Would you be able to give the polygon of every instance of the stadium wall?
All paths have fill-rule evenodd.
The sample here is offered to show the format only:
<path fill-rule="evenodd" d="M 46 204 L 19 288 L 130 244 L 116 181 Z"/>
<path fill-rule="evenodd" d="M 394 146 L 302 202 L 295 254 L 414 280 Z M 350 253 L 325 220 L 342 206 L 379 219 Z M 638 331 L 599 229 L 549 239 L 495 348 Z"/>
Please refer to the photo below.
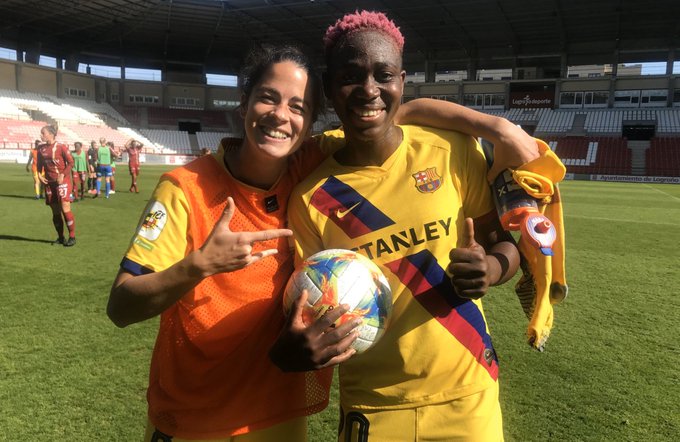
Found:
<path fill-rule="evenodd" d="M 9 63 L 0 62 L 0 89 L 13 90 L 17 89 L 16 70 L 16 63 L 7 62 Z"/>
<path fill-rule="evenodd" d="M 575 80 L 565 80 L 561 82 L 560 87 L 562 92 L 578 92 L 585 91 L 583 92 L 602 91 L 609 91 L 610 80 L 603 80 L 577 79 Z"/>
<path fill-rule="evenodd" d="M 119 105 L 147 107 L 173 107 L 173 99 L 193 99 L 194 105 L 187 105 L 186 108 L 227 111 L 234 107 L 234 103 L 238 103 L 240 96 L 238 88 L 234 87 L 137 80 L 129 80 L 114 78 L 106 78 L 10 60 L 0 60 L 0 89 L 15 90 L 19 92 L 43 94 L 60 98 L 83 98 L 100 102 L 106 102 L 115 106 Z M 132 97 L 157 97 L 158 101 L 135 101 Z M 66 88 L 84 92 L 85 96 L 64 93 Z M 215 104 L 216 100 L 223 104 Z"/>
<path fill-rule="evenodd" d="M 72 74 L 73 73 L 64 72 L 61 76 L 61 91 L 64 96 L 65 94 L 64 89 L 68 88 L 78 91 L 84 91 L 86 97 L 92 99 L 96 99 L 96 83 L 95 78 L 87 76 Z"/>
<path fill-rule="evenodd" d="M 24 91 L 61 97 L 63 93 L 57 89 L 57 75 L 56 70 L 52 69 L 44 68 L 28 64 L 19 64 L 17 67 L 18 72 L 17 76 L 18 80 L 18 87 L 20 91 Z"/>
<path fill-rule="evenodd" d="M 171 107 L 180 99 L 192 99 L 186 108 L 213 110 L 228 110 L 238 103 L 240 95 L 237 87 L 202 85 L 182 83 L 116 79 L 111 79 L 8 60 L 0 60 L 0 88 L 48 95 L 65 98 L 64 88 L 69 88 L 86 91 L 86 98 L 115 105 L 153 107 Z M 515 88 L 537 92 L 548 87 L 553 99 L 552 108 L 559 108 L 561 92 L 578 92 L 601 91 L 613 95 L 616 91 L 633 90 L 665 90 L 669 98 L 666 103 L 659 103 L 658 107 L 669 106 L 680 106 L 680 76 L 657 76 L 614 77 L 596 78 L 475 81 L 465 81 L 430 83 L 410 83 L 405 86 L 404 100 L 422 97 L 444 97 L 448 100 L 463 103 L 466 94 L 502 94 L 506 96 L 506 109 L 513 106 L 507 93 Z M 136 101 L 130 97 L 158 97 L 157 101 Z M 470 106 L 484 111 L 484 106 Z M 608 107 L 612 107 L 613 96 L 611 96 Z M 491 109 L 499 110 L 497 104 Z"/>

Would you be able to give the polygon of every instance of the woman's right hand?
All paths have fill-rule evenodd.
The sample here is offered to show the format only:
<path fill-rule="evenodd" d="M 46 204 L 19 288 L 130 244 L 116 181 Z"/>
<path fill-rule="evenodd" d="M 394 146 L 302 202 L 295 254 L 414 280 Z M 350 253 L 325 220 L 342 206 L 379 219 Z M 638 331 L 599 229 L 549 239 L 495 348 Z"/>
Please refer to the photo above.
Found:
<path fill-rule="evenodd" d="M 254 245 L 258 242 L 284 237 L 292 236 L 292 231 L 288 229 L 273 229 L 255 232 L 232 232 L 229 225 L 237 209 L 233 200 L 230 196 L 223 214 L 204 243 L 197 252 L 196 264 L 200 270 L 203 277 L 221 273 L 234 271 L 243 268 L 269 256 L 276 254 L 278 249 L 254 250 Z"/>
<path fill-rule="evenodd" d="M 293 302 L 283 330 L 269 352 L 269 356 L 273 363 L 285 372 L 306 371 L 330 367 L 346 361 L 357 352 L 350 346 L 359 337 L 356 328 L 362 324 L 360 317 L 335 327 L 335 323 L 350 307 L 346 305 L 341 305 L 336 308 L 328 310 L 312 324 L 306 325 L 303 319 L 303 309 L 308 297 L 307 291 L 303 290 L 302 294 Z"/>

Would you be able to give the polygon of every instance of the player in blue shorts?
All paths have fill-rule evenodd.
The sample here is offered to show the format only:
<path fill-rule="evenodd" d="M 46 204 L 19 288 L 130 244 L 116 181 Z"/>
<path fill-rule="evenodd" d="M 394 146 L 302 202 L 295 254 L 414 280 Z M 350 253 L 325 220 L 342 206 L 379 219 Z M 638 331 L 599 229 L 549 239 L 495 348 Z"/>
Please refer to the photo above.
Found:
<path fill-rule="evenodd" d="M 96 192 L 93 197 L 96 198 L 100 195 L 101 189 L 101 184 L 102 176 L 105 180 L 105 196 L 108 200 L 111 192 L 111 179 L 113 175 L 112 166 L 113 157 L 115 154 L 109 146 L 105 142 L 97 149 L 98 162 L 97 173 Z"/>

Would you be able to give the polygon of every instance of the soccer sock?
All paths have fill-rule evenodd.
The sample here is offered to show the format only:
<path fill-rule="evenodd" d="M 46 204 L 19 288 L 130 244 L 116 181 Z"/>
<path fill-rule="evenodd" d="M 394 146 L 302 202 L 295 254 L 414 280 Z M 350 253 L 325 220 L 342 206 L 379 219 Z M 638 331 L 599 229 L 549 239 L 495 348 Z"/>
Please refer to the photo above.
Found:
<path fill-rule="evenodd" d="M 78 199 L 79 197 L 79 192 L 78 187 L 74 182 L 73 188 L 73 192 L 74 199 Z M 81 181 L 81 185 L 82 187 L 82 183 Z M 82 190 L 81 191 L 82 193 Z"/>
<path fill-rule="evenodd" d="M 111 184 L 110 182 L 106 182 L 106 196 L 109 196 L 111 188 Z"/>
<path fill-rule="evenodd" d="M 110 189 L 114 191 L 115 191 L 115 179 L 112 177 L 110 181 Z"/>
<path fill-rule="evenodd" d="M 40 182 L 38 182 L 34 184 L 34 188 L 36 197 L 40 197 L 41 193 L 41 189 Z"/>
<path fill-rule="evenodd" d="M 95 186 L 97 194 L 99 194 L 101 189 L 101 182 L 100 180 L 96 180 L 96 184 Z"/>
<path fill-rule="evenodd" d="M 73 214 L 70 210 L 69 212 L 65 212 L 63 213 L 63 217 L 66 222 L 66 225 L 69 232 L 69 237 L 74 239 L 75 235 L 75 219 Z"/>
<path fill-rule="evenodd" d="M 63 221 L 60 213 L 53 213 L 53 224 L 57 233 L 59 238 L 63 239 L 64 235 L 63 230 Z"/>

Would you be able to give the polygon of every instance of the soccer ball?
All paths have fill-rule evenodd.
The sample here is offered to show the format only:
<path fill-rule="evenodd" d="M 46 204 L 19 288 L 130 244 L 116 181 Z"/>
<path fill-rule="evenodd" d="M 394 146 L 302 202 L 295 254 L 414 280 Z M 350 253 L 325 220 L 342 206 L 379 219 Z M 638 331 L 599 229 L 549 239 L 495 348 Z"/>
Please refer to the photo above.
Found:
<path fill-rule="evenodd" d="M 303 309 L 303 320 L 308 326 L 329 310 L 341 304 L 349 304 L 350 310 L 338 319 L 334 325 L 339 325 L 358 317 L 362 317 L 363 323 L 359 328 L 359 335 L 352 345 L 357 353 L 362 353 L 374 345 L 384 333 L 392 307 L 392 293 L 387 280 L 378 266 L 364 256 L 349 250 L 337 249 L 329 249 L 317 253 L 305 260 L 289 279 L 283 298 L 284 311 L 288 313 L 293 303 L 301 294 L 305 288 L 308 292 L 308 300 Z"/>

